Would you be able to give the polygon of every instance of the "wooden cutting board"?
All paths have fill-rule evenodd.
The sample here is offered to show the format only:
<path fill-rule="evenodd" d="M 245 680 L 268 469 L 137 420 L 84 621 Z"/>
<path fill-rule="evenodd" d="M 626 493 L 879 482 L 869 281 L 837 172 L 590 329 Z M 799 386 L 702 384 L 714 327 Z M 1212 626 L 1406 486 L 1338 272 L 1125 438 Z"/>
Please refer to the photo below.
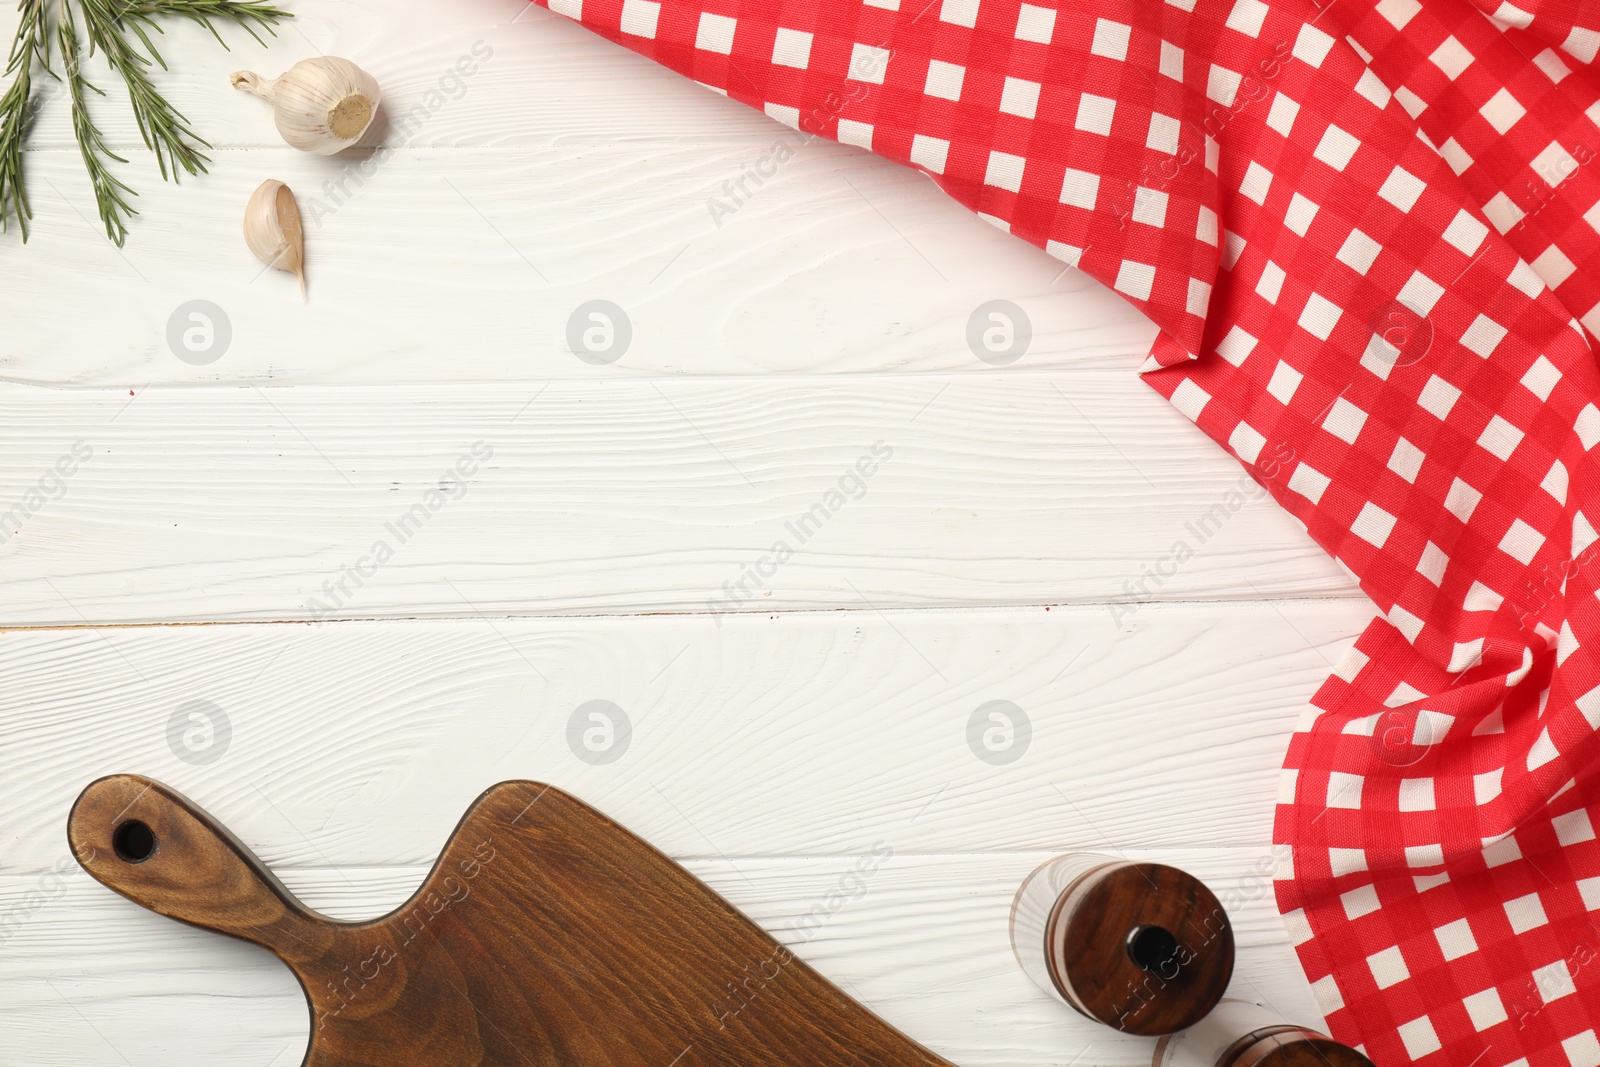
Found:
<path fill-rule="evenodd" d="M 177 792 L 141 776 L 115 775 L 91 783 L 77 799 L 69 820 L 69 842 L 78 861 L 99 881 L 144 907 L 180 921 L 259 944 L 287 963 L 306 991 L 313 1032 L 304 1067 L 562 1067 L 949 1066 L 855 1002 L 665 855 L 585 804 L 553 787 L 521 780 L 496 784 L 470 806 L 417 895 L 389 916 L 363 923 L 339 923 L 302 906 L 243 844 Z"/>

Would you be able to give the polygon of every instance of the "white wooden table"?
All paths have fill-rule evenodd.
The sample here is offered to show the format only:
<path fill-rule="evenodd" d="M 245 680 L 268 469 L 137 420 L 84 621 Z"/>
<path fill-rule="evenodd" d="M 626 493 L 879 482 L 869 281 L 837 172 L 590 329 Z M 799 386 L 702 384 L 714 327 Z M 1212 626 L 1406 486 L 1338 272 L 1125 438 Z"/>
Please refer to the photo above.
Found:
<path fill-rule="evenodd" d="M 1204 876 L 1232 907 L 1240 940 L 1237 989 L 1305 1022 L 1321 1020 L 1264 887 L 1279 759 L 1306 700 L 1370 613 L 1347 577 L 1259 492 L 1240 500 L 1241 471 L 1135 375 L 1153 329 L 1109 292 L 946 201 L 926 179 L 854 149 L 814 142 L 518 0 L 306 0 L 267 55 L 246 40 L 226 55 L 189 26 L 172 27 L 162 85 L 216 145 L 212 174 L 174 186 L 158 182 L 117 95 L 97 105 L 145 212 L 120 253 L 101 237 L 60 97 L 47 102 L 27 165 L 37 214 L 31 243 L 0 239 L 0 508 L 6 519 L 0 723 L 0 1064 L 63 1067 L 299 1064 L 309 1025 L 291 975 L 263 952 L 149 915 L 91 882 L 69 859 L 62 826 L 71 799 L 95 775 L 130 770 L 166 780 L 220 816 L 315 907 L 348 919 L 384 912 L 407 898 L 464 808 L 485 785 L 516 776 L 556 782 L 654 841 L 893 1023 L 959 1065 L 1144 1064 L 1152 1046 L 1099 1029 L 1034 991 L 1010 958 L 1006 912 L 1019 879 L 1050 854 L 1085 848 L 1170 861 Z M 273 73 L 317 51 L 356 58 L 386 89 L 386 151 L 323 160 L 281 146 L 262 102 L 227 88 L 231 69 Z M 298 190 L 309 234 L 311 300 L 302 305 L 289 275 L 262 273 L 239 237 L 243 201 L 268 176 Z M 1013 361 L 968 347 L 968 320 L 993 299 L 1024 309 L 1032 338 Z M 793 925 L 875 846 L 894 856 L 809 940 Z M 1008 752 L 969 745 L 969 723 L 990 701 L 1009 701 L 1029 722 Z M 573 354 L 567 323 L 598 299 L 626 314 L 607 351 Z M 220 308 L 228 343 L 180 342 L 195 300 Z M 753 171 L 731 216 L 707 204 Z M 846 477 L 877 446 L 871 477 Z"/>

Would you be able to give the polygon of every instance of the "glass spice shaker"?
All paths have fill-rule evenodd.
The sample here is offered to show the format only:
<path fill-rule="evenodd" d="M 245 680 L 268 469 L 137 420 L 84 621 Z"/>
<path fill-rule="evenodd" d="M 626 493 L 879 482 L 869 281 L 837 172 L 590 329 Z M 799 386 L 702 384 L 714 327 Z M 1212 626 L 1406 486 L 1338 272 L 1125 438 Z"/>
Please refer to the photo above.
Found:
<path fill-rule="evenodd" d="M 1194 1026 L 1220 1001 L 1231 977 L 1234 960 L 1234 937 L 1224 908 L 1205 885 L 1183 871 L 1160 864 L 1130 862 L 1099 854 L 1075 853 L 1055 858 L 1033 871 L 1018 890 L 1011 913 L 1011 944 L 1022 969 L 1042 990 L 1090 1018 L 1127 1033 L 1149 1036 L 1168 1034 Z"/>
<path fill-rule="evenodd" d="M 1315 1031 L 1289 1023 L 1264 1006 L 1227 998 L 1191 1029 L 1163 1037 L 1156 1048 L 1152 1067 L 1374 1067 L 1364 1055 Z"/>

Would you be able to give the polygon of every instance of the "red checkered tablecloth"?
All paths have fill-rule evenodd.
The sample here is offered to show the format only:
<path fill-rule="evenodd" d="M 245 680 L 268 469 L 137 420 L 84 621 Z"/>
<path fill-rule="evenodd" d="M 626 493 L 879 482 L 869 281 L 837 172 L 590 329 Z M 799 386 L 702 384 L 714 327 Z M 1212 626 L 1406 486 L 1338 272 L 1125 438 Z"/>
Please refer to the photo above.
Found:
<path fill-rule="evenodd" d="M 1381 1067 L 1600 1067 L 1600 847 L 1593 824 L 1600 701 L 1595 445 L 1600 442 L 1600 381 L 1591 344 L 1600 328 L 1599 10 L 1556 0 L 1269 0 L 540 0 L 554 11 L 800 130 L 857 145 L 924 171 L 957 201 L 1114 288 L 1160 327 L 1144 378 L 1247 468 L 1359 582 L 1381 611 L 1324 687 L 1289 745 L 1277 822 L 1279 902 L 1334 1036 L 1361 1047 Z"/>

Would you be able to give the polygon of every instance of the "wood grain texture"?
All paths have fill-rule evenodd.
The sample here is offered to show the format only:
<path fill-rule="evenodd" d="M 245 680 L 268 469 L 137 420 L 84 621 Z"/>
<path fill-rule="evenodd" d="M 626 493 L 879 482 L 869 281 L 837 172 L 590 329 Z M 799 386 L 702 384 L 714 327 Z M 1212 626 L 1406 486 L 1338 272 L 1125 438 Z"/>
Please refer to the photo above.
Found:
<path fill-rule="evenodd" d="M 316 157 L 286 147 L 219 152 L 210 173 L 177 186 L 157 180 L 147 153 L 131 152 L 142 214 L 126 247 L 117 250 L 99 231 L 75 151 L 46 150 L 27 156 L 36 216 L 26 249 L 14 231 L 0 235 L 0 252 L 19 264 L 49 262 L 51 270 L 18 270 L 0 295 L 8 328 L 0 344 L 0 378 L 24 383 L 142 389 L 153 383 L 258 385 L 590 381 L 677 377 L 1019 372 L 1069 368 L 1086 360 L 1122 371 L 1130 386 L 1155 331 L 1114 293 L 952 203 L 923 176 L 858 150 L 823 142 L 807 143 L 731 217 L 714 218 L 707 203 L 793 132 L 759 115 L 773 130 L 751 145 L 621 145 L 491 149 L 406 148 L 379 155 Z M 267 177 L 294 189 L 304 217 L 309 295 L 303 302 L 291 276 L 264 270 L 245 245 L 240 230 L 248 196 Z M 1032 341 L 1015 361 L 998 367 L 977 357 L 967 341 L 968 321 L 981 305 L 1003 296 L 1026 314 Z M 632 333 L 607 366 L 584 362 L 569 348 L 568 324 L 580 307 L 599 298 L 622 308 Z M 168 337 L 169 320 L 193 299 L 212 302 L 231 331 L 207 364 L 186 363 Z M 75 278 L 68 293 L 53 283 L 55 269 Z"/>
<path fill-rule="evenodd" d="M 894 1026 L 962 1067 L 1087 1064 L 1103 1067 L 1149 1067 L 1155 1041 L 1112 1032 L 1045 996 L 1022 975 L 1007 943 L 1006 918 L 1017 884 L 1048 852 L 924 855 L 898 851 L 833 908 L 828 899 L 858 867 L 858 857 L 683 859 L 685 866 L 807 961 Z M 0 1056 L 6 1067 L 111 1067 L 125 1063 L 295 1065 L 306 1052 L 309 1035 L 304 994 L 287 968 L 263 949 L 183 926 L 138 908 L 95 883 L 72 861 L 57 838 L 69 874 L 0 950 L 0 987 L 5 989 L 8 1031 Z M 1268 853 L 1259 848 L 1127 850 L 1128 859 L 1159 857 L 1203 877 L 1228 904 L 1238 938 L 1239 958 L 1232 994 L 1260 1001 L 1292 1021 L 1321 1019 L 1259 874 Z M 286 869 L 287 884 L 308 906 L 345 921 L 368 920 L 399 906 L 414 893 L 431 868 L 341 865 Z M 0 909 L 11 910 L 37 888 L 38 877 L 0 876 Z M 821 926 L 805 921 L 820 904 L 830 910 Z"/>
<path fill-rule="evenodd" d="M 312 1036 L 305 1067 L 516 1067 L 700 1065 L 779 1065 L 951 1067 L 878 1019 L 657 850 L 569 794 L 539 782 L 503 782 L 489 789 L 468 809 L 417 894 L 391 914 L 363 923 L 338 923 L 305 908 L 242 844 L 197 807 L 162 784 L 137 775 L 114 775 L 88 785 L 73 807 L 67 831 L 75 857 L 96 880 L 156 913 L 265 947 L 290 967 L 303 987 L 310 1010 Z"/>
<path fill-rule="evenodd" d="M 87 781 L 135 764 L 194 796 L 277 869 L 429 863 L 459 814 L 489 782 L 516 777 L 560 782 L 674 857 L 855 854 L 880 837 L 902 852 L 1059 851 L 1268 844 L 1282 748 L 1312 690 L 1366 619 L 1357 603 L 1173 606 L 1140 615 L 1126 634 L 1101 610 L 812 614 L 738 618 L 719 631 L 702 620 L 665 617 L 174 627 L 1 633 L 9 684 L 0 691 L 0 758 L 17 773 L 0 776 L 8 871 L 44 873 L 59 859 L 60 820 Z M 1020 758 L 999 766 L 978 758 L 969 741 L 973 712 L 995 700 L 1009 701 L 1032 725 Z M 632 723 L 627 747 L 609 763 L 587 762 L 569 737 L 580 707 L 605 699 Z M 194 702 L 229 728 L 185 739 Z"/>
<path fill-rule="evenodd" d="M 1050 975 L 1071 1005 L 1093 1019 L 1126 1033 L 1157 1037 L 1186 1029 L 1203 1020 L 1220 1001 L 1231 980 L 1235 962 L 1234 936 L 1226 909 L 1208 887 L 1193 875 L 1167 864 L 1113 861 L 1086 873 L 1059 896 L 1044 937 Z M 1153 932 L 1161 938 L 1158 951 L 1138 951 L 1135 939 Z"/>
<path fill-rule="evenodd" d="M 134 395 L 1 388 L 0 442 L 10 475 L 0 479 L 0 513 L 25 504 L 41 479 L 52 479 L 35 513 L 16 514 L 0 554 L 9 585 L 0 620 L 10 625 L 525 613 L 695 612 L 711 618 L 731 611 L 1129 602 L 1118 618 L 1136 618 L 1135 600 L 1356 595 L 1348 577 L 1243 472 L 1158 397 L 1123 375 L 1080 376 L 1072 393 L 1021 377 L 981 376 L 934 380 L 841 379 L 805 387 L 769 382 L 559 384 L 521 389 L 153 389 Z M 50 472 L 79 440 L 88 455 L 67 479 Z M 1180 541 L 1195 558 L 1175 564 Z"/>

